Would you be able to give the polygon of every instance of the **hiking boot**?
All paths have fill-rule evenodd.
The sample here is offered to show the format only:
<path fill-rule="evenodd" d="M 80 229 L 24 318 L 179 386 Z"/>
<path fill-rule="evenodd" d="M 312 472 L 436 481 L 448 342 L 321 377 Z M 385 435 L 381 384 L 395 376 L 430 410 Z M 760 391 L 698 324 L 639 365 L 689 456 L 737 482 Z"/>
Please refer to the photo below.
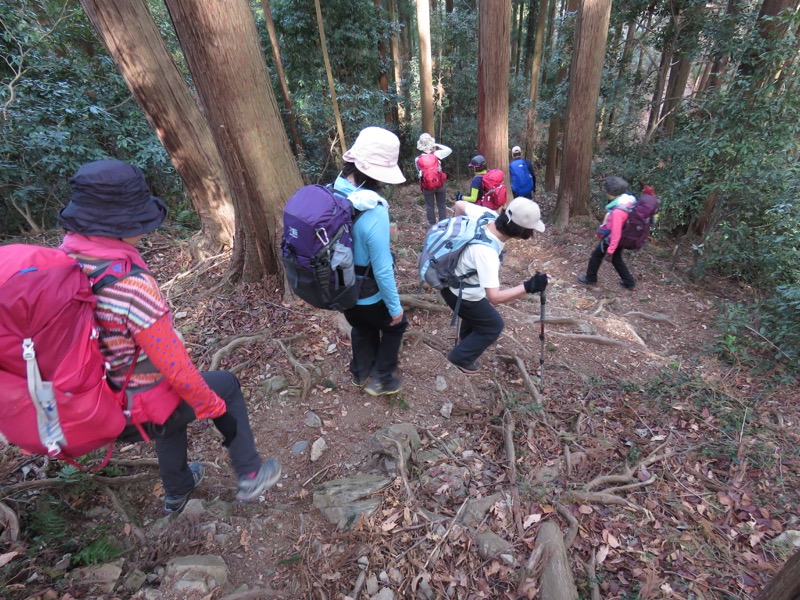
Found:
<path fill-rule="evenodd" d="M 185 508 L 190 495 L 200 484 L 204 477 L 204 468 L 202 464 L 198 462 L 191 462 L 188 466 L 194 481 L 194 487 L 188 492 L 182 495 L 169 495 L 165 496 L 164 514 L 179 513 Z"/>
<path fill-rule="evenodd" d="M 635 291 L 637 288 L 636 284 L 631 285 L 627 284 L 622 280 L 619 280 L 618 283 L 621 286 L 631 291 Z"/>
<path fill-rule="evenodd" d="M 270 458 L 262 464 L 258 471 L 246 476 L 240 478 L 238 484 L 238 490 L 236 496 L 236 500 L 247 502 L 256 498 L 276 483 L 279 479 L 281 475 L 281 468 L 279 462 L 274 458 Z"/>
<path fill-rule="evenodd" d="M 597 280 L 592 281 L 588 279 L 585 275 L 581 275 L 577 277 L 577 281 L 582 284 L 587 285 L 595 285 L 597 284 Z"/>
<path fill-rule="evenodd" d="M 480 371 L 482 367 L 481 363 L 476 360 L 468 364 L 463 364 L 453 361 L 450 355 L 448 353 L 447 359 L 450 363 L 457 367 L 458 369 L 467 374 L 474 374 Z"/>
<path fill-rule="evenodd" d="M 355 374 L 352 374 L 352 384 L 357 388 L 363 388 L 367 383 L 370 379 L 370 376 L 361 377 Z"/>
<path fill-rule="evenodd" d="M 397 393 L 402 389 L 402 381 L 398 376 L 393 376 L 387 381 L 382 381 L 374 379 L 369 382 L 364 389 L 369 394 L 373 396 L 390 395 Z"/>

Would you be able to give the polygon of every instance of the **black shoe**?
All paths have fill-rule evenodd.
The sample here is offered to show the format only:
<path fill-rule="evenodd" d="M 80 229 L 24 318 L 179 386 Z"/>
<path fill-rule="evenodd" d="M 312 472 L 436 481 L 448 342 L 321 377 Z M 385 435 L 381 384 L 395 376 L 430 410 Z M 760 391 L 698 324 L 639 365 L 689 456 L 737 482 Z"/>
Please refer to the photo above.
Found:
<path fill-rule="evenodd" d="M 381 381 L 374 379 L 364 388 L 367 393 L 373 396 L 390 395 L 398 393 L 402 388 L 402 381 L 398 376 L 393 376 L 387 381 Z"/>
<path fill-rule="evenodd" d="M 184 509 L 188 501 L 190 495 L 200 484 L 204 477 L 204 468 L 202 464 L 198 462 L 191 462 L 188 466 L 193 478 L 194 486 L 190 491 L 182 495 L 167 495 L 165 499 L 164 514 L 179 513 Z"/>
<path fill-rule="evenodd" d="M 631 291 L 636 291 L 637 287 L 635 283 L 632 285 L 626 284 L 623 280 L 619 280 L 618 283 L 621 286 Z"/>
<path fill-rule="evenodd" d="M 481 370 L 482 366 L 480 362 L 476 360 L 468 364 L 463 364 L 455 362 L 451 359 L 450 354 L 446 357 L 448 361 L 455 366 L 460 370 L 466 374 L 473 374 L 477 373 Z"/>
<path fill-rule="evenodd" d="M 582 284 L 587 285 L 594 285 L 598 284 L 596 280 L 592 281 L 588 279 L 585 275 L 581 275 L 577 277 L 577 281 Z"/>
<path fill-rule="evenodd" d="M 367 383 L 370 379 L 370 376 L 361 377 L 355 374 L 352 374 L 352 384 L 357 388 L 363 388 Z"/>

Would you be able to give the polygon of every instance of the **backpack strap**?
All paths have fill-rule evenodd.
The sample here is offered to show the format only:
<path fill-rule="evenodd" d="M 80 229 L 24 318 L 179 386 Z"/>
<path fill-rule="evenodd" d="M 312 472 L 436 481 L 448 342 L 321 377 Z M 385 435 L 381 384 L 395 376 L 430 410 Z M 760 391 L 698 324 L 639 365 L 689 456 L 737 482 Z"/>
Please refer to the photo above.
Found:
<path fill-rule="evenodd" d="M 474 238 L 464 245 L 464 251 L 470 244 L 481 244 L 486 245 L 496 250 L 502 261 L 502 252 L 500 252 L 495 243 L 489 239 L 485 232 L 485 225 L 497 218 L 493 213 L 487 211 L 478 218 L 478 222 Z M 458 288 L 458 295 L 450 325 L 455 326 L 462 301 L 464 289 L 480 287 L 480 283 L 472 284 L 465 284 L 464 280 L 477 274 L 477 270 L 471 270 L 458 278 L 459 283 Z"/>
<path fill-rule="evenodd" d="M 110 274 L 104 274 L 116 261 L 109 261 L 100 265 L 88 274 L 89 279 L 93 282 L 92 288 L 92 292 L 96 294 L 105 288 L 116 283 L 121 280 L 131 276 L 143 273 L 150 273 L 147 270 L 137 265 L 132 265 L 130 270 L 118 276 Z M 134 353 L 131 365 L 126 374 L 126 376 L 120 391 L 127 400 L 127 406 L 122 410 L 129 423 L 133 407 L 133 395 L 126 392 L 129 383 L 136 369 L 140 354 L 141 349 L 137 347 Z M 146 443 L 150 441 L 150 438 L 139 423 L 134 424 L 139 431 L 143 439 Z M 110 447 L 109 452 L 105 460 L 98 468 L 102 468 L 107 463 L 111 456 Z"/>

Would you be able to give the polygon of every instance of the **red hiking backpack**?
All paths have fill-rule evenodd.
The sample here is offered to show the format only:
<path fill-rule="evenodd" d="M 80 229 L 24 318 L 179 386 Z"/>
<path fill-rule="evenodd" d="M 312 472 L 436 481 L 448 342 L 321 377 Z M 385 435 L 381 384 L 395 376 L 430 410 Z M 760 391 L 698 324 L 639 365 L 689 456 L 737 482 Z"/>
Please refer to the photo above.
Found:
<path fill-rule="evenodd" d="M 0 420 L 0 432 L 9 442 L 28 452 L 70 460 L 107 445 L 111 445 L 129 421 L 136 423 L 144 419 L 141 408 L 133 410 L 133 396 L 126 401 L 125 387 L 117 391 L 108 384 L 106 373 L 108 366 L 100 350 L 99 333 L 94 314 L 96 303 L 95 292 L 133 273 L 143 271 L 140 267 L 120 268 L 118 261 L 100 268 L 89 277 L 82 271 L 78 262 L 61 250 L 30 245 L 17 244 L 0 247 Z M 180 400 L 177 394 L 164 394 L 162 389 L 159 401 L 164 422 Z M 103 275 L 110 266 L 119 274 Z"/>
<path fill-rule="evenodd" d="M 619 243 L 619 248 L 637 250 L 642 248 L 650 237 L 651 226 L 659 207 L 659 200 L 654 194 L 652 186 L 644 186 L 643 192 L 631 210 L 623 227 Z"/>
<path fill-rule="evenodd" d="M 498 169 L 492 169 L 483 175 L 482 184 L 483 196 L 475 203 L 493 210 L 497 210 L 507 202 L 507 190 L 504 184 L 504 174 L 502 170 Z"/>
<path fill-rule="evenodd" d="M 446 183 L 447 175 L 441 170 L 440 163 L 440 159 L 433 153 L 426 153 L 419 156 L 417 160 L 418 167 L 421 173 L 420 178 L 420 186 L 422 190 L 436 190 L 440 188 Z"/>

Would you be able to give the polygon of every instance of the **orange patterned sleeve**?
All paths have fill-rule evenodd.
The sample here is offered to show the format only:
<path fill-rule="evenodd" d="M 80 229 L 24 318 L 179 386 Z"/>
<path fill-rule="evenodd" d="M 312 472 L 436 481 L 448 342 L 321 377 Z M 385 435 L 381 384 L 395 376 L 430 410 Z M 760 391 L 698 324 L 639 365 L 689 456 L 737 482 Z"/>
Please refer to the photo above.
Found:
<path fill-rule="evenodd" d="M 169 315 L 160 316 L 152 325 L 133 334 L 136 343 L 179 395 L 184 400 L 193 408 L 198 419 L 219 417 L 226 412 L 226 404 L 206 383 L 192 362 L 183 344 L 176 334 Z"/>

